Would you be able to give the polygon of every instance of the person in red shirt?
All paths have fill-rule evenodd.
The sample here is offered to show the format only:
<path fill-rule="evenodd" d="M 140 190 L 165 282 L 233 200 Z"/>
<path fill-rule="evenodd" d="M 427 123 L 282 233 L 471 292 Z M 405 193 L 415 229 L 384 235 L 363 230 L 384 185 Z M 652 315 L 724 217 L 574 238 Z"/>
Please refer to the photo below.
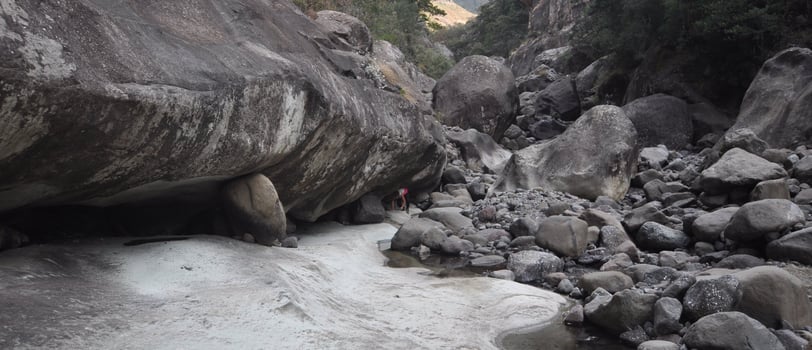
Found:
<path fill-rule="evenodd" d="M 400 201 L 399 209 L 402 210 L 408 211 L 410 206 L 410 204 L 408 200 L 408 188 L 400 188 L 398 191 L 398 197 L 392 200 L 391 207 L 393 211 L 395 208 L 395 204 L 399 199 Z"/>

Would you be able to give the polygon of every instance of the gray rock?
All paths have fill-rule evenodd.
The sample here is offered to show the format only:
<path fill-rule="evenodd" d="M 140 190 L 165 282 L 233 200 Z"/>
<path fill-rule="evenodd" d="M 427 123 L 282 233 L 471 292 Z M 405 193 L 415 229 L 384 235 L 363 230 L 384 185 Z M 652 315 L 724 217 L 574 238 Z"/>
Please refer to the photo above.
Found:
<path fill-rule="evenodd" d="M 424 232 L 425 232 L 433 228 L 443 228 L 442 224 L 432 220 L 417 218 L 412 218 L 400 227 L 391 240 L 391 250 L 409 250 L 413 247 L 419 245 Z"/>
<path fill-rule="evenodd" d="M 699 280 L 691 287 L 687 291 L 683 300 L 684 310 L 687 318 L 693 322 L 703 317 L 714 313 L 721 312 L 733 311 L 735 306 L 742 294 L 739 281 L 730 275 L 726 275 L 715 279 Z"/>
<path fill-rule="evenodd" d="M 471 242 L 460 238 L 456 236 L 449 236 L 448 238 L 442 241 L 440 247 L 440 251 L 446 254 L 453 255 L 458 255 L 462 252 L 466 252 L 474 250 L 474 244 Z"/>
<path fill-rule="evenodd" d="M 654 265 L 642 263 L 641 264 L 637 264 L 630 267 L 624 270 L 623 272 L 632 278 L 635 283 L 643 281 L 646 275 L 651 272 L 657 270 L 661 269 L 661 267 Z"/>
<path fill-rule="evenodd" d="M 603 271 L 601 272 L 593 272 L 585 274 L 580 278 L 578 285 L 588 294 L 590 294 L 599 288 L 601 288 L 611 293 L 615 293 L 623 290 L 632 288 L 634 284 L 633 280 L 624 273 L 616 271 Z"/>
<path fill-rule="evenodd" d="M 751 84 L 743 100 L 736 123 L 729 132 L 744 128 L 748 128 L 773 147 L 780 148 L 790 148 L 800 144 L 805 144 L 812 129 L 812 114 L 811 95 L 812 77 L 809 73 L 812 68 L 812 49 L 795 47 L 782 51 L 766 62 Z"/>
<path fill-rule="evenodd" d="M 610 254 L 617 254 L 624 253 L 630 257 L 637 257 L 637 247 L 631 240 L 623 229 L 616 226 L 608 225 L 600 228 L 600 246 L 605 247 Z"/>
<path fill-rule="evenodd" d="M 683 274 L 671 281 L 671 282 L 663 291 L 661 297 L 668 297 L 678 299 L 683 299 L 684 295 L 690 287 L 696 283 L 696 279 L 693 275 L 687 274 Z"/>
<path fill-rule="evenodd" d="M 640 152 L 640 163 L 654 169 L 660 169 L 667 164 L 669 156 L 668 148 L 663 145 L 652 147 L 647 147 L 643 148 Z"/>
<path fill-rule="evenodd" d="M 633 329 L 622 333 L 618 336 L 622 343 L 631 347 L 636 347 L 650 339 L 645 330 L 641 326 L 637 326 Z"/>
<path fill-rule="evenodd" d="M 649 169 L 642 172 L 637 173 L 632 179 L 632 183 L 631 183 L 633 187 L 642 188 L 649 182 L 655 180 L 663 180 L 664 178 L 663 174 L 659 170 L 655 169 Z"/>
<path fill-rule="evenodd" d="M 554 272 L 559 272 L 563 270 L 563 261 L 554 255 L 549 253 L 525 250 L 510 254 L 507 267 L 510 270 L 514 272 L 516 281 L 527 283 L 532 281 L 541 280 L 547 274 Z"/>
<path fill-rule="evenodd" d="M 515 275 L 512 271 L 508 270 L 498 270 L 490 273 L 489 276 L 495 278 L 511 281 L 515 280 Z"/>
<path fill-rule="evenodd" d="M 794 166 L 792 170 L 792 175 L 800 181 L 807 184 L 812 184 L 812 156 L 806 156 L 799 160 Z"/>
<path fill-rule="evenodd" d="M 766 252 L 767 257 L 771 259 L 783 261 L 791 260 L 799 262 L 806 265 L 812 265 L 812 228 L 807 228 L 789 234 L 776 240 L 771 242 L 767 245 Z"/>
<path fill-rule="evenodd" d="M 530 236 L 536 237 L 534 236 L 538 230 L 538 223 L 534 220 L 528 217 L 524 217 L 518 219 L 510 224 L 509 231 L 513 237 Z"/>
<path fill-rule="evenodd" d="M 654 251 L 671 250 L 688 247 L 691 239 L 681 231 L 673 229 L 655 222 L 647 222 L 640 227 L 637 236 L 637 241 L 641 248 Z"/>
<path fill-rule="evenodd" d="M 580 99 L 573 80 L 568 76 L 560 78 L 548 86 L 537 95 L 536 106 L 536 114 L 540 113 L 551 116 L 557 119 L 568 121 L 574 121 L 580 116 L 581 112 Z"/>
<path fill-rule="evenodd" d="M 566 314 L 564 319 L 564 323 L 569 326 L 582 326 L 584 319 L 584 310 L 582 305 L 577 304 L 569 310 Z"/>
<path fill-rule="evenodd" d="M 466 162 L 468 168 L 476 171 L 483 172 L 487 169 L 491 172 L 497 174 L 501 173 L 505 165 L 511 156 L 511 152 L 498 145 L 490 135 L 478 131 L 474 129 L 469 129 L 464 131 L 450 131 L 446 133 L 447 139 L 459 148 L 461 159 Z"/>
<path fill-rule="evenodd" d="M 505 265 L 506 260 L 504 257 L 496 255 L 487 255 L 471 260 L 470 265 L 474 267 L 484 267 L 491 268 Z"/>
<path fill-rule="evenodd" d="M 361 197 L 355 204 L 353 211 L 353 222 L 357 224 L 365 224 L 380 223 L 384 221 L 386 216 L 385 209 L 381 203 L 382 199 L 378 196 L 374 194 L 368 194 Z"/>
<path fill-rule="evenodd" d="M 794 198 L 794 202 L 800 205 L 807 204 L 812 204 L 812 189 L 804 189 L 799 192 Z"/>
<path fill-rule="evenodd" d="M 543 248 L 549 249 L 559 255 L 570 257 L 576 257 L 581 255 L 585 251 L 588 244 L 596 242 L 598 237 L 590 237 L 587 223 L 575 217 L 563 216 L 553 216 L 540 221 L 535 235 L 537 244 Z"/>
<path fill-rule="evenodd" d="M 798 224 L 805 223 L 805 218 L 804 214 L 798 206 L 788 200 L 774 199 L 760 200 L 762 201 L 751 202 L 744 205 L 734 214 L 724 232 L 724 238 L 736 241 L 749 241 L 760 238 L 769 233 L 774 232 L 780 232 L 789 229 Z"/>
<path fill-rule="evenodd" d="M 700 183 L 703 190 L 710 194 L 719 194 L 724 193 L 738 187 L 746 188 L 749 190 L 757 184 L 762 181 L 782 178 L 787 176 L 787 172 L 779 165 L 770 162 L 764 159 L 739 148 L 735 148 L 728 151 L 714 164 L 702 172 Z"/>
<path fill-rule="evenodd" d="M 441 251 L 443 242 L 447 239 L 447 235 L 438 227 L 431 227 L 424 232 L 420 237 L 419 243 L 427 247 L 433 251 Z"/>
<path fill-rule="evenodd" d="M 758 183 L 749 196 L 751 201 L 756 201 L 764 199 L 783 199 L 788 200 L 790 199 L 790 195 L 786 180 L 782 179 L 778 179 L 774 180 L 769 180 Z"/>
<path fill-rule="evenodd" d="M 759 321 L 767 327 L 780 329 L 786 322 L 796 329 L 812 325 L 812 302 L 808 299 L 806 290 L 801 280 L 784 270 L 774 266 L 761 266 L 732 274 L 740 283 L 742 295 L 736 306 L 736 311 L 742 312 Z"/>
<path fill-rule="evenodd" d="M 500 140 L 504 132 L 513 123 L 518 100 L 518 93 L 515 85 L 513 73 L 500 62 L 484 56 L 470 56 L 462 59 L 437 82 L 433 92 L 433 103 L 436 114 L 443 124 L 451 126 L 458 126 L 464 129 L 473 128 L 491 136 L 495 140 Z"/>
<path fill-rule="evenodd" d="M 222 193 L 225 209 L 232 227 L 232 232 L 236 234 L 250 233 L 255 239 L 257 243 L 270 246 L 277 240 L 282 241 L 286 236 L 286 227 L 287 221 L 284 210 L 273 183 L 265 176 L 261 174 L 255 174 L 240 178 L 230 182 L 223 188 Z"/>
<path fill-rule="evenodd" d="M 671 149 L 679 149 L 691 143 L 693 138 L 693 128 L 692 117 L 685 102 L 678 98 L 662 94 L 654 95 L 637 99 L 626 105 L 622 108 L 637 129 L 640 146 L 656 146 L 662 144 Z"/>
<path fill-rule="evenodd" d="M 592 323 L 612 332 L 618 334 L 635 328 L 652 319 L 654 305 L 658 299 L 656 295 L 646 294 L 639 290 L 628 289 L 619 292 L 611 296 L 603 296 L 595 298 L 584 307 L 586 319 Z"/>
<path fill-rule="evenodd" d="M 745 254 L 736 254 L 725 257 L 713 266 L 717 268 L 734 269 L 745 269 L 765 265 L 765 261 L 762 259 L 751 255 Z"/>
<path fill-rule="evenodd" d="M 765 141 L 761 139 L 752 131 L 745 128 L 730 131 L 723 136 L 716 147 L 720 153 L 724 153 L 733 148 L 739 148 L 756 155 L 761 155 L 769 146 Z"/>
<path fill-rule="evenodd" d="M 488 190 L 488 186 L 483 183 L 469 183 L 466 188 L 472 200 L 475 201 L 481 200 L 486 198 Z"/>
<path fill-rule="evenodd" d="M 29 240 L 28 236 L 16 230 L 6 226 L 0 224 L 0 251 L 9 249 L 13 249 L 18 248 L 25 245 L 29 243 Z"/>
<path fill-rule="evenodd" d="M 699 257 L 691 255 L 685 252 L 679 251 L 661 251 L 659 254 L 659 262 L 660 266 L 667 267 L 671 267 L 680 270 L 684 268 L 691 263 L 695 263 L 699 262 Z"/>
<path fill-rule="evenodd" d="M 689 327 L 683 339 L 688 348 L 705 349 L 732 350 L 784 350 L 783 346 L 775 335 L 770 332 L 764 325 L 740 312 L 722 312 L 703 317 Z"/>
<path fill-rule="evenodd" d="M 634 209 L 624 217 L 624 225 L 628 228 L 629 232 L 636 233 L 646 222 L 653 222 L 661 224 L 665 224 L 670 222 L 667 216 L 661 211 L 662 207 L 661 203 L 657 202 L 651 202 Z"/>
<path fill-rule="evenodd" d="M 692 232 L 695 240 L 706 242 L 713 242 L 717 241 L 727 225 L 729 223 L 733 216 L 739 209 L 738 207 L 730 207 L 717 210 L 713 212 L 699 216 L 692 224 Z"/>
<path fill-rule="evenodd" d="M 341 12 L 325 10 L 317 12 L 315 22 L 327 32 L 334 34 L 337 39 L 350 46 L 359 53 L 363 54 L 371 52 L 373 48 L 373 38 L 367 26 L 361 20 Z"/>
<path fill-rule="evenodd" d="M 448 184 L 466 184 L 467 182 L 464 172 L 459 168 L 455 166 L 449 166 L 442 172 L 442 179 L 443 183 Z"/>
<path fill-rule="evenodd" d="M 809 341 L 795 334 L 792 330 L 783 329 L 773 331 L 773 333 L 779 340 L 786 350 L 809 350 Z"/>
<path fill-rule="evenodd" d="M 434 209 L 430 209 L 425 211 L 418 216 L 421 218 L 427 218 L 441 223 L 444 225 L 454 233 L 461 233 L 466 229 L 473 228 L 472 220 L 461 214 L 462 209 L 458 208 L 436 208 Z"/>
<path fill-rule="evenodd" d="M 654 330 L 659 335 L 666 335 L 676 333 L 683 328 L 679 321 L 682 316 L 682 303 L 677 299 L 665 297 L 667 298 L 660 298 L 654 305 Z"/>
<path fill-rule="evenodd" d="M 602 271 L 623 271 L 634 264 L 629 255 L 625 253 L 618 253 L 611 256 L 608 261 L 603 264 L 600 269 Z"/>
<path fill-rule="evenodd" d="M 645 272 L 641 281 L 642 283 L 653 286 L 669 283 L 677 278 L 682 275 L 676 269 L 669 267 L 660 267 L 655 269 Z"/>
<path fill-rule="evenodd" d="M 568 279 L 564 279 L 559 282 L 559 283 L 556 288 L 556 292 L 566 295 L 570 294 L 574 289 L 575 288 L 571 281 Z"/>
<path fill-rule="evenodd" d="M 640 344 L 637 348 L 637 350 L 679 350 L 680 346 L 672 342 L 660 340 L 651 340 Z"/>
<path fill-rule="evenodd" d="M 282 247 L 287 248 L 298 248 L 298 239 L 297 237 L 289 236 L 282 240 L 281 245 Z"/>
<path fill-rule="evenodd" d="M 526 249 L 532 247 L 537 247 L 536 242 L 535 236 L 521 236 L 517 237 L 511 241 L 509 246 L 513 248 Z"/>
<path fill-rule="evenodd" d="M 519 188 L 528 189 L 538 187 L 565 192 L 592 200 L 600 196 L 607 196 L 618 200 L 624 196 L 629 187 L 629 179 L 636 168 L 637 156 L 636 133 L 630 121 L 625 116 L 621 109 L 611 106 L 597 106 L 587 112 L 568 128 L 566 132 L 556 139 L 547 143 L 532 146 L 519 151 L 511 158 L 495 187 L 495 191 L 507 191 Z M 578 153 L 580 157 L 571 157 Z M 586 143 L 582 140 L 593 140 Z"/>

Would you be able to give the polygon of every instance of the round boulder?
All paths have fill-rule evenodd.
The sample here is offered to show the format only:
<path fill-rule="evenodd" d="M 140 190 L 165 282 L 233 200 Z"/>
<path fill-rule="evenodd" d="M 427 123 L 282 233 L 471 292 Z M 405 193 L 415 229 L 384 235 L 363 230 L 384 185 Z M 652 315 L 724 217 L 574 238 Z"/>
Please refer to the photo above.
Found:
<path fill-rule="evenodd" d="M 785 350 L 777 337 L 768 330 L 764 325 L 740 312 L 721 312 L 703 317 L 689 327 L 683 339 L 685 345 L 692 349 L 737 350 Z"/>
<path fill-rule="evenodd" d="M 640 227 L 637 236 L 637 241 L 641 248 L 648 249 L 653 251 L 672 250 L 680 248 L 685 248 L 690 244 L 690 239 L 686 234 L 681 231 L 673 229 L 655 222 L 647 222 Z"/>
<path fill-rule="evenodd" d="M 265 245 L 273 245 L 275 241 L 282 241 L 286 236 L 286 229 L 287 221 L 283 207 L 273 183 L 265 176 L 261 174 L 254 174 L 233 180 L 224 186 L 222 196 L 226 212 L 234 234 L 240 234 L 249 233 L 255 238 L 256 242 Z"/>
<path fill-rule="evenodd" d="M 499 140 L 513 121 L 518 100 L 518 96 L 513 74 L 510 69 L 498 61 L 484 56 L 477 56 L 465 57 L 450 70 L 437 82 L 433 92 L 433 105 L 439 119 L 443 124 L 451 126 L 458 126 L 464 129 L 474 128 Z"/>
<path fill-rule="evenodd" d="M 784 261 L 791 260 L 797 261 L 806 265 L 812 265 L 812 227 L 794 232 L 778 239 L 768 244 L 766 251 L 767 257 L 776 260 L 780 260 Z"/>
<path fill-rule="evenodd" d="M 577 218 L 568 216 L 552 216 L 539 222 L 538 228 L 535 234 L 537 244 L 541 247 L 552 251 L 559 255 L 570 257 L 576 257 L 581 255 L 585 251 L 588 244 L 593 243 L 598 239 L 597 235 L 590 236 L 587 223 Z"/>
<path fill-rule="evenodd" d="M 780 232 L 789 229 L 798 224 L 805 223 L 805 216 L 802 210 L 795 204 L 788 200 L 778 199 L 766 199 L 761 201 L 751 202 L 743 205 L 732 217 L 730 222 L 724 230 L 724 238 L 736 241 L 750 241 L 760 238 L 769 233 Z"/>

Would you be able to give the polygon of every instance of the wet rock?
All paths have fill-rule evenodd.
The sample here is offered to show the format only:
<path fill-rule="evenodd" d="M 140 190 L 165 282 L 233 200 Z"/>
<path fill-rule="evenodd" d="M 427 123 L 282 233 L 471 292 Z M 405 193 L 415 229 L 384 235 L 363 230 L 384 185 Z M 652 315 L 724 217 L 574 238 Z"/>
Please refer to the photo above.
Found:
<path fill-rule="evenodd" d="M 637 241 L 641 248 L 655 251 L 666 250 L 671 250 L 688 247 L 691 239 L 681 231 L 673 229 L 655 222 L 647 222 L 640 227 L 637 236 Z"/>
<path fill-rule="evenodd" d="M 600 272 L 595 272 L 584 274 L 580 279 L 578 285 L 588 294 L 590 294 L 597 289 L 601 288 L 611 293 L 615 293 L 623 290 L 632 288 L 634 284 L 633 280 L 628 276 L 621 272 L 615 271 L 604 271 Z"/>
<path fill-rule="evenodd" d="M 776 240 L 771 242 L 767 245 L 766 252 L 767 257 L 772 259 L 785 261 L 790 260 L 797 261 L 806 265 L 812 265 L 812 228 L 807 228 L 789 234 Z"/>
<path fill-rule="evenodd" d="M 780 232 L 791 228 L 794 226 L 805 222 L 805 216 L 799 207 L 793 203 L 787 200 L 775 199 L 760 200 L 762 201 L 751 202 L 744 205 L 734 214 L 724 232 L 724 238 L 736 241 L 749 241 L 760 238 L 769 233 L 774 232 Z"/>
<path fill-rule="evenodd" d="M 524 250 L 509 255 L 507 268 L 514 272 L 516 281 L 522 282 L 526 283 L 542 279 L 545 275 L 549 273 L 562 271 L 564 265 L 562 260 L 552 254 L 543 252 Z"/>
<path fill-rule="evenodd" d="M 722 312 L 703 317 L 689 327 L 683 339 L 688 348 L 705 349 L 734 350 L 783 350 L 784 348 L 776 336 L 771 333 L 764 325 L 740 312 Z"/>
<path fill-rule="evenodd" d="M 593 243 L 597 240 L 597 236 L 593 237 L 589 236 L 587 223 L 577 218 L 565 216 L 554 216 L 541 220 L 535 235 L 537 243 L 540 247 L 548 249 L 559 255 L 571 257 L 576 257 L 582 254 L 585 250 L 588 244 Z"/>
<path fill-rule="evenodd" d="M 733 311 L 735 306 L 742 294 L 739 281 L 732 276 L 728 275 L 714 279 L 702 280 L 697 281 L 686 293 L 683 302 L 686 316 L 690 321 L 695 321 L 703 317 L 714 313 L 721 312 Z"/>
<path fill-rule="evenodd" d="M 458 126 L 464 129 L 473 128 L 491 136 L 495 140 L 500 140 L 504 132 L 514 120 L 518 97 L 513 74 L 510 70 L 500 62 L 484 56 L 470 56 L 462 59 L 437 82 L 433 92 L 433 103 L 439 119 L 444 125 Z M 471 80 L 472 76 L 479 77 Z"/>
<path fill-rule="evenodd" d="M 232 227 L 232 231 L 236 233 L 251 233 L 259 244 L 268 245 L 273 245 L 275 241 L 284 239 L 286 235 L 286 227 L 287 221 L 285 213 L 273 183 L 265 176 L 261 174 L 253 174 L 230 182 L 222 189 L 222 196 L 228 217 Z"/>

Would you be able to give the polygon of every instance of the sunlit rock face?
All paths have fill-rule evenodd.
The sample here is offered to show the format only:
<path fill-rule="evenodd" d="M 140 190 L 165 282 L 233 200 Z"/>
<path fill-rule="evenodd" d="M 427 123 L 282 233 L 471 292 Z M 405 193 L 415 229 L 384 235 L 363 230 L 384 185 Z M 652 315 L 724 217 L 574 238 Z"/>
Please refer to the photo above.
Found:
<path fill-rule="evenodd" d="M 411 101 L 399 93 L 396 84 L 389 83 L 367 51 L 370 46 L 338 35 L 334 27 L 316 24 L 288 1 L 189 0 L 173 1 L 109 1 L 75 0 L 50 2 L 24 1 L 4 2 L 0 9 L 0 168 L 0 212 L 24 206 L 83 204 L 106 206 L 172 197 L 210 197 L 224 180 L 259 171 L 271 178 L 289 215 L 308 221 L 373 191 L 387 192 L 405 184 L 416 188 L 433 186 L 446 160 L 441 148 L 442 133 L 424 107 L 426 101 Z"/>

